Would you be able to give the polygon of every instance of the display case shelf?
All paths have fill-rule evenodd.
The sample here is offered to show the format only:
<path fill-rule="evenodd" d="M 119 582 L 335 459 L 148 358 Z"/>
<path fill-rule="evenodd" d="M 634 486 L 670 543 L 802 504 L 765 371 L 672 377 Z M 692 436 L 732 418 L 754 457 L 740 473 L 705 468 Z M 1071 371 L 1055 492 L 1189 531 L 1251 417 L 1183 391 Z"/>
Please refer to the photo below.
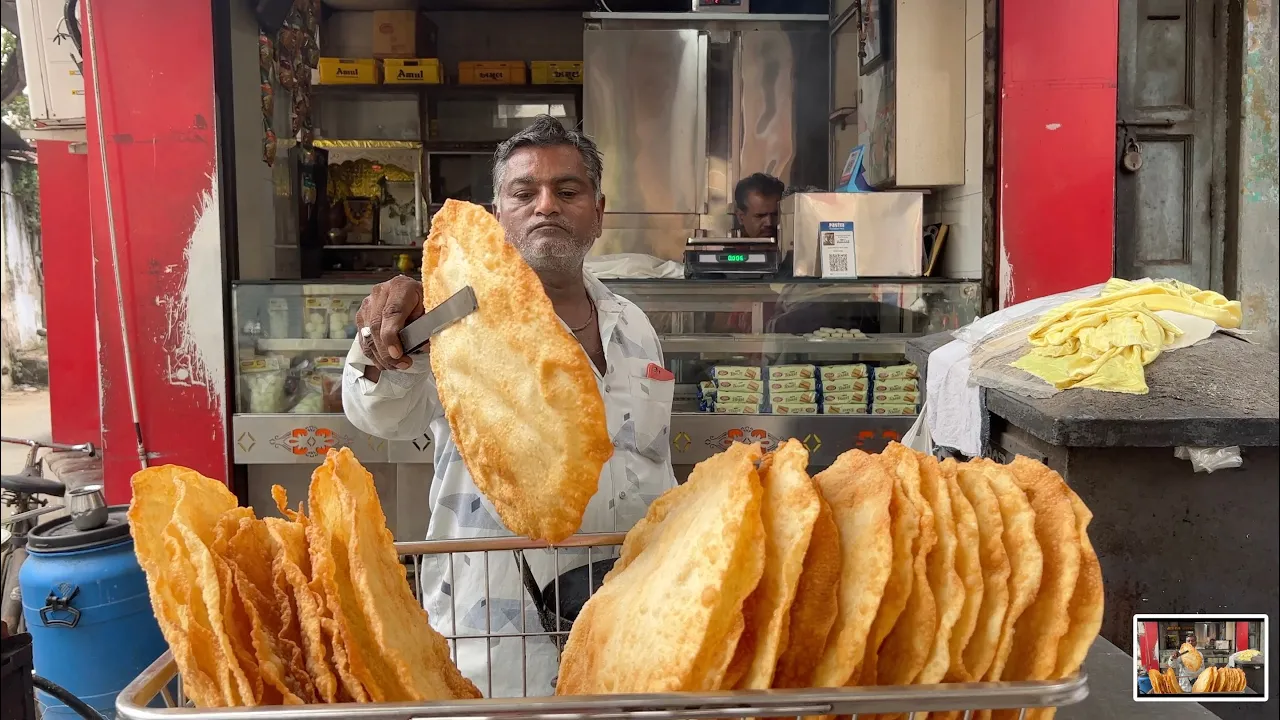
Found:
<path fill-rule="evenodd" d="M 769 354 L 905 354 L 906 341 L 914 335 L 893 334 L 871 335 L 865 337 L 844 339 L 812 338 L 797 335 L 781 334 L 703 334 L 679 335 L 668 334 L 659 336 L 665 355 L 696 353 Z"/>

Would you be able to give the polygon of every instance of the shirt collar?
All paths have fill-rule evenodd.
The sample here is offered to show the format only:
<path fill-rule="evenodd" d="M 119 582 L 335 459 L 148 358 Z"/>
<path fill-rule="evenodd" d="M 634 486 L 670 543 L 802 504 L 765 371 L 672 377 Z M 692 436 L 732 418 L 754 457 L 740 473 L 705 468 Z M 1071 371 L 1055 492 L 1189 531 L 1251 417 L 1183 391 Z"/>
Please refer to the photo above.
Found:
<path fill-rule="evenodd" d="M 598 312 L 613 313 L 621 312 L 622 306 L 617 297 L 605 284 L 584 268 L 583 275 L 585 287 L 591 299 L 595 303 Z"/>

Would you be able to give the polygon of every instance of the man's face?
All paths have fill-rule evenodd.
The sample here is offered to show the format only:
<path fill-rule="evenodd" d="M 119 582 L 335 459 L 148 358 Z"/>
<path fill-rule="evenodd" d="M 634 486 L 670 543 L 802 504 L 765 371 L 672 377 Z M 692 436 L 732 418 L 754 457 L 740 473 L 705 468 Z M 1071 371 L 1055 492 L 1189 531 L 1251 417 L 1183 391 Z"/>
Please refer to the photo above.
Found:
<path fill-rule="evenodd" d="M 780 197 L 771 195 L 765 195 L 754 191 L 747 194 L 745 209 L 737 209 L 736 213 L 743 230 L 744 237 L 753 238 L 761 238 L 776 237 L 776 231 L 779 211 Z"/>
<path fill-rule="evenodd" d="M 507 241 L 514 245 L 535 272 L 564 273 L 577 272 L 595 240 L 600 236 L 604 207 L 604 198 L 597 199 L 578 150 L 571 146 L 519 148 L 507 161 L 502 187 L 498 189 L 496 215 L 505 232 Z"/>

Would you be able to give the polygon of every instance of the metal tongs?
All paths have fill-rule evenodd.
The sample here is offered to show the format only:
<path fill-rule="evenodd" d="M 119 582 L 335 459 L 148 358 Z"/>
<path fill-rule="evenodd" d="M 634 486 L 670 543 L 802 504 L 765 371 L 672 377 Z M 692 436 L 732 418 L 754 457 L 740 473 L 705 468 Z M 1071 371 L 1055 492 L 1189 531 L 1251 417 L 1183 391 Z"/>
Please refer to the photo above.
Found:
<path fill-rule="evenodd" d="M 478 309 L 478 303 L 472 286 L 465 286 L 450 297 L 409 324 L 399 332 L 398 336 L 404 353 L 409 354 L 419 350 L 430 341 L 431 337 L 450 325 L 465 317 Z"/>

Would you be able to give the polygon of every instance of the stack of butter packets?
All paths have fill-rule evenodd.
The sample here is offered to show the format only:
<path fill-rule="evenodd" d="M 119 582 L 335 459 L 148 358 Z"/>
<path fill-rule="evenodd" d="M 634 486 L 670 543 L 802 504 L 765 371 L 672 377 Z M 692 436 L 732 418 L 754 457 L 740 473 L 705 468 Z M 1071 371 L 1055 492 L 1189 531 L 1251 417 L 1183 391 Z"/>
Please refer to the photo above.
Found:
<path fill-rule="evenodd" d="M 913 364 L 900 365 L 875 368 L 873 374 L 870 410 L 873 415 L 902 415 L 911 416 L 917 414 L 920 396 L 919 389 L 919 375 L 917 367 Z"/>
<path fill-rule="evenodd" d="M 754 366 L 727 366 L 721 365 L 710 368 L 711 380 L 701 382 L 698 389 L 699 409 L 706 412 L 741 414 L 759 414 L 764 406 L 766 392 L 762 369 Z"/>
<path fill-rule="evenodd" d="M 774 414 L 799 415 L 811 415 L 820 413 L 820 382 L 817 375 L 818 368 L 811 364 L 767 366 L 767 376 L 769 411 Z"/>
<path fill-rule="evenodd" d="M 864 415 L 869 413 L 870 370 L 866 364 L 826 365 L 819 368 L 821 383 L 823 414 Z"/>

